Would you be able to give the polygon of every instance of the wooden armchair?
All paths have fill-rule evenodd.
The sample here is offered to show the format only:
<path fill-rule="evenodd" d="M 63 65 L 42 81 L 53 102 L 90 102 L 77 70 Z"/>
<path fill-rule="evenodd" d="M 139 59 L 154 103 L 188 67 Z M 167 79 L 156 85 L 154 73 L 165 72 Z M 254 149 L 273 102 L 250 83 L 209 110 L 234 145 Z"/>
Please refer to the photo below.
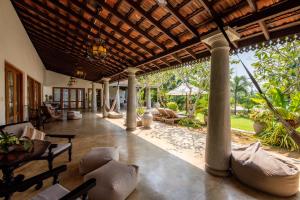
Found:
<path fill-rule="evenodd" d="M 74 189 L 74 190 L 70 191 L 65 188 L 59 184 L 58 178 L 59 174 L 63 172 L 67 169 L 66 165 L 63 165 L 48 171 L 40 174 L 25 180 L 22 180 L 14 184 L 9 186 L 0 184 L 0 197 L 4 197 L 7 199 L 11 198 L 12 194 L 16 192 L 23 192 L 32 187 L 33 185 L 37 189 L 41 188 L 43 184 L 43 181 L 49 178 L 53 177 L 53 185 L 38 194 L 31 199 L 35 200 L 43 200 L 47 199 L 56 200 L 77 200 L 81 197 L 82 200 L 87 199 L 87 195 L 88 191 L 96 185 L 96 179 L 90 179 Z"/>
<path fill-rule="evenodd" d="M 46 132 L 46 137 L 49 138 L 63 138 L 67 139 L 68 143 L 56 144 L 51 144 L 50 146 L 43 155 L 39 158 L 36 160 L 47 160 L 49 169 L 50 171 L 53 167 L 53 160 L 58 156 L 67 151 L 68 151 L 68 157 L 69 163 L 72 159 L 72 139 L 75 138 L 75 135 L 57 134 L 47 134 Z M 33 127 L 31 123 L 29 122 L 19 122 L 21 123 L 17 123 L 0 126 L 0 130 L 4 130 L 2 131 L 7 132 L 10 134 L 12 134 L 20 138 L 26 126 Z"/>

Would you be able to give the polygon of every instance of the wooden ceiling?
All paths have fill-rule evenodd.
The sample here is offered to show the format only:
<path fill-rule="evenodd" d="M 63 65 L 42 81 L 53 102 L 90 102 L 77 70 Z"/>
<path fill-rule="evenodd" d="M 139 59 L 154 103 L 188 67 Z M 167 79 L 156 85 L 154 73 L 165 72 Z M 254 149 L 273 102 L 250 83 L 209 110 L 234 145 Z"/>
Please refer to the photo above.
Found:
<path fill-rule="evenodd" d="M 236 49 L 260 42 L 300 32 L 300 0 L 168 0 L 166 6 L 157 5 L 156 0 L 12 0 L 16 10 L 28 34 L 47 69 L 64 74 L 72 76 L 77 67 L 83 68 L 87 74 L 86 80 L 98 81 L 103 77 L 112 77 L 113 80 L 122 79 L 126 77 L 124 70 L 128 67 L 137 67 L 142 70 L 138 73 L 146 73 L 177 65 L 193 60 L 209 56 L 209 47 L 202 43 L 200 38 L 222 27 L 229 26 L 233 28 L 241 35 L 241 39 L 235 43 Z M 86 57 L 86 49 L 93 41 L 100 37 L 107 42 L 108 56 L 103 60 L 91 60 Z"/>

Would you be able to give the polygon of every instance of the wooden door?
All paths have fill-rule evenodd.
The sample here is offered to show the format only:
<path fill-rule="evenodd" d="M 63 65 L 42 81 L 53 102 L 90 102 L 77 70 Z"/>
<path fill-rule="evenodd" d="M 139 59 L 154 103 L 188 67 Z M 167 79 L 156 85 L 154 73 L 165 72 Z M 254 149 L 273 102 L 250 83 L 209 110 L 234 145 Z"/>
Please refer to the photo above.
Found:
<path fill-rule="evenodd" d="M 13 123 L 21 122 L 23 119 L 23 73 L 11 65 L 7 63 L 5 63 L 5 96 L 6 124 Z"/>
<path fill-rule="evenodd" d="M 28 75 L 27 79 L 28 97 L 28 105 L 30 109 L 38 109 L 41 105 L 41 84 L 30 77 Z"/>

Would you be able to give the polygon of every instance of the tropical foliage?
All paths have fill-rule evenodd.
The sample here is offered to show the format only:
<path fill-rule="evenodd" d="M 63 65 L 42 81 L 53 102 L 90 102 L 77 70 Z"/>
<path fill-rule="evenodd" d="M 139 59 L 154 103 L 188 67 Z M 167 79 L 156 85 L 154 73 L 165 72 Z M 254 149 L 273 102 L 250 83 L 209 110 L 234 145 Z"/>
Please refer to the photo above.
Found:
<path fill-rule="evenodd" d="M 299 46 L 300 44 L 299 40 L 294 42 L 288 43 L 281 45 L 276 45 L 260 49 L 255 52 L 255 55 L 258 61 L 253 64 L 255 77 L 260 82 L 268 98 L 283 118 L 292 124 L 296 128 L 300 122 L 299 114 L 300 110 L 300 65 L 299 60 L 300 50 Z M 292 150 L 296 150 L 299 149 L 298 145 L 292 139 L 283 125 L 277 121 L 276 117 L 271 113 L 267 116 L 262 116 L 268 127 L 261 133 L 258 136 L 263 142 L 272 145 L 278 146 Z M 257 104 L 259 108 L 265 110 L 269 108 L 265 102 L 259 95 L 251 100 Z M 256 119 L 259 118 L 259 113 L 254 115 Z"/>
<path fill-rule="evenodd" d="M 234 102 L 234 113 L 236 116 L 237 112 L 237 104 L 240 103 L 240 104 L 246 100 L 244 99 L 248 99 L 249 90 L 250 86 L 250 82 L 247 80 L 246 76 L 234 76 L 232 81 L 231 82 L 231 91 L 233 96 Z"/>
<path fill-rule="evenodd" d="M 167 105 L 168 108 L 174 111 L 178 111 L 178 106 L 176 102 L 168 102 Z"/>

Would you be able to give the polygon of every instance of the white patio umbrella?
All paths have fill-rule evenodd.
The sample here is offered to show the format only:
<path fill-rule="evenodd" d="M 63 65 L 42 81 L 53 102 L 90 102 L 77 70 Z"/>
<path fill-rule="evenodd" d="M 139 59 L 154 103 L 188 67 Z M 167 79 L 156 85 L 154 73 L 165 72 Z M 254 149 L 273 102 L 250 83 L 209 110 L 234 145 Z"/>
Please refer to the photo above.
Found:
<path fill-rule="evenodd" d="M 199 92 L 203 94 L 207 94 L 207 92 L 206 91 L 202 91 L 198 88 L 190 84 L 186 83 L 183 83 L 181 84 L 176 88 L 168 92 L 167 95 L 176 96 L 191 95 L 195 95 L 199 93 Z"/>
<path fill-rule="evenodd" d="M 190 84 L 186 83 L 182 83 L 176 88 L 168 92 L 167 95 L 176 96 L 186 96 L 186 110 L 188 113 L 188 97 L 192 95 L 197 95 L 198 93 L 207 94 L 207 92 L 206 91 L 202 91 L 198 88 Z"/>

